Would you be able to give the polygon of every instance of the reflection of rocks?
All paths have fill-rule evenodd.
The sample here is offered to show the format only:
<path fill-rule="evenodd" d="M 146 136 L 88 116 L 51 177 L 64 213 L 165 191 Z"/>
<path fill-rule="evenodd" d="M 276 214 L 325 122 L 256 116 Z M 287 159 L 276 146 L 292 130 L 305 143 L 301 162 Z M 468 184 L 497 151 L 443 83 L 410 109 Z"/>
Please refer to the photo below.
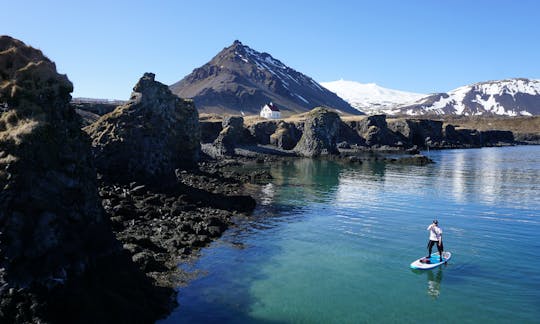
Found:
<path fill-rule="evenodd" d="M 103 116 L 95 123 L 85 129 L 92 137 L 96 161 L 99 172 L 115 179 L 122 176 L 128 176 L 129 180 L 138 179 L 146 181 L 162 177 L 173 177 L 175 168 L 190 168 L 195 166 L 199 157 L 200 143 L 200 132 L 197 112 L 192 102 L 181 99 L 171 93 L 168 87 L 154 80 L 154 74 L 146 72 L 135 86 L 130 100 L 124 105 L 118 107 L 112 112 Z"/>
<path fill-rule="evenodd" d="M 400 164 L 419 165 L 424 165 L 434 163 L 434 161 L 429 158 L 425 156 L 420 154 L 415 154 L 417 155 L 403 157 L 399 158 L 385 158 L 384 161 L 387 162 Z"/>
<path fill-rule="evenodd" d="M 302 137 L 294 149 L 300 156 L 313 157 L 330 154 L 339 154 L 336 144 L 341 122 L 338 114 L 325 108 L 315 108 L 307 114 Z"/>

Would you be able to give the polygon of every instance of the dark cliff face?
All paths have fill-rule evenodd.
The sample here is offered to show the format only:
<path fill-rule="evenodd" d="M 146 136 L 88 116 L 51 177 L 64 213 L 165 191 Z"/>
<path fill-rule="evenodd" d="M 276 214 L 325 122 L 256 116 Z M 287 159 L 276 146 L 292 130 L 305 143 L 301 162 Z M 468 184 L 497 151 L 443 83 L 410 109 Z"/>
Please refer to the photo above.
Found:
<path fill-rule="evenodd" d="M 235 113 L 258 114 L 262 106 L 271 101 L 281 109 L 282 113 L 288 114 L 308 111 L 318 106 L 331 107 L 344 113 L 355 114 L 360 113 L 335 94 L 320 85 L 311 78 L 287 66 L 267 53 L 259 53 L 236 40 L 232 45 L 224 49 L 210 61 L 170 87 L 172 92 L 183 98 L 193 98 L 199 111 L 207 113 Z"/>
<path fill-rule="evenodd" d="M 0 116 L 0 183 L 1 192 L 0 203 L 0 267 L 4 269 L 4 279 L 13 285 L 25 287 L 35 282 L 51 284 L 65 280 L 70 274 L 82 272 L 88 263 L 96 256 L 108 253 L 113 241 L 111 232 L 98 199 L 95 171 L 90 153 L 90 143 L 86 134 L 80 130 L 80 120 L 69 104 L 72 85 L 65 75 L 58 74 L 54 64 L 39 51 L 9 37 L 0 37 L 0 101 L 5 106 Z"/>
<path fill-rule="evenodd" d="M 341 121 L 339 117 L 335 112 L 322 108 L 315 108 L 307 114 L 302 136 L 296 145 L 294 149 L 300 156 L 313 157 L 330 154 L 338 154 L 337 143 Z"/>
<path fill-rule="evenodd" d="M 199 158 L 200 146 L 200 130 L 197 111 L 192 101 L 182 99 L 171 93 L 168 87 L 154 80 L 154 74 L 146 73 L 135 86 L 130 100 L 125 104 L 118 107 L 112 112 L 103 116 L 95 123 L 84 129 L 91 135 L 94 154 L 99 172 L 113 178 L 123 177 L 127 181 L 139 180 L 147 181 L 163 177 L 173 177 L 175 168 L 191 168 L 195 166 Z"/>

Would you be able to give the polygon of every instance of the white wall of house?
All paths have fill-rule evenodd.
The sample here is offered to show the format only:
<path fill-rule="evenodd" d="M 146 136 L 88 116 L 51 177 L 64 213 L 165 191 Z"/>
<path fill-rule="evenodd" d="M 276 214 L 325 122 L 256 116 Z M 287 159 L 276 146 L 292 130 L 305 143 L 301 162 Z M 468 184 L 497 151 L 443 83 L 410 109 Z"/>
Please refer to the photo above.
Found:
<path fill-rule="evenodd" d="M 261 110 L 260 115 L 261 117 L 269 119 L 277 119 L 281 118 L 281 115 L 279 111 L 273 111 L 267 106 L 269 105 L 265 105 Z"/>

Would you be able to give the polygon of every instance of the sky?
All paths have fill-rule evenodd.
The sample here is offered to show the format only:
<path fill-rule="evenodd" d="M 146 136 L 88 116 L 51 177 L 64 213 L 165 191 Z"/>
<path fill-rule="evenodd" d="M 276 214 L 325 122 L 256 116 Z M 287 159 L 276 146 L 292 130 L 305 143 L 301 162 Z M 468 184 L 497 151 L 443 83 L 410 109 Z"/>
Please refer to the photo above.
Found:
<path fill-rule="evenodd" d="M 516 77 L 540 79 L 540 1 L 532 0 L 508 1 L 497 0 L 339 1 L 298 0 L 250 1 L 239 0 L 115 1 L 0 0 L 2 11 L 0 33 L 17 38 L 29 45 L 41 49 L 74 84 L 73 97 L 128 99 L 135 84 L 145 71 L 156 73 L 156 80 L 169 85 L 178 81 L 238 39 L 255 50 L 268 53 L 288 66 L 321 82 L 343 79 L 365 83 L 374 83 L 387 88 L 423 93 L 445 92 L 470 83 Z"/>

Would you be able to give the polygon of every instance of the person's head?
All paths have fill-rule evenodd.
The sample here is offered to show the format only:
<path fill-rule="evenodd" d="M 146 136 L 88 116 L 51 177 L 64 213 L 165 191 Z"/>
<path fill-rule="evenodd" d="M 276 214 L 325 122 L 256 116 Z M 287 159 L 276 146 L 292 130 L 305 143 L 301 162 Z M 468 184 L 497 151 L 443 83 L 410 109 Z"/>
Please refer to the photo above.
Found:
<path fill-rule="evenodd" d="M 438 225 L 438 220 L 433 220 L 433 225 L 434 223 L 437 227 Z"/>

